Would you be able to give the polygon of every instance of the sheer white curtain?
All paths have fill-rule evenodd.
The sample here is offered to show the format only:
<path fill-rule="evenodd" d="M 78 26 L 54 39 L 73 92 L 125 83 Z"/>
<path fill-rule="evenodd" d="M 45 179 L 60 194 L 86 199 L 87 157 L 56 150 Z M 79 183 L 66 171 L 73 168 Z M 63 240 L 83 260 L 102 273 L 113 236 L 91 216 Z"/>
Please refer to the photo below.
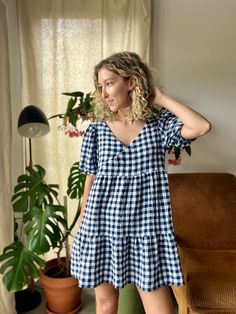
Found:
<path fill-rule="evenodd" d="M 86 92 L 93 91 L 93 67 L 98 61 L 114 52 L 125 50 L 135 51 L 148 62 L 149 58 L 151 11 L 151 0 L 59 0 L 55 1 L 41 0 L 17 0 L 20 33 L 23 89 L 23 106 L 33 104 L 41 107 L 48 117 L 64 111 L 68 98 L 60 93 L 80 90 Z M 45 137 L 33 140 L 33 158 L 34 164 L 38 163 L 45 167 L 51 183 L 59 183 L 62 189 L 62 194 L 65 194 L 66 179 L 72 163 L 79 160 L 79 155 L 82 138 L 67 138 L 58 128 L 59 121 L 50 120 L 51 130 Z"/>
<path fill-rule="evenodd" d="M 0 188 L 0 220 L 1 224 L 0 229 L 0 253 L 5 246 L 12 242 L 13 238 L 13 217 L 11 205 L 11 146 L 12 142 L 11 125 L 10 93 L 10 80 L 8 50 L 8 44 L 6 14 L 6 9 L 4 3 L 0 0 L 0 77 L 0 85 L 1 89 L 0 98 L 1 109 L 0 120 L 1 129 L 0 136 L 0 171 L 1 175 Z M 2 275 L 0 278 L 0 313 L 15 313 L 14 304 L 14 294 L 8 293 L 2 283 Z"/>

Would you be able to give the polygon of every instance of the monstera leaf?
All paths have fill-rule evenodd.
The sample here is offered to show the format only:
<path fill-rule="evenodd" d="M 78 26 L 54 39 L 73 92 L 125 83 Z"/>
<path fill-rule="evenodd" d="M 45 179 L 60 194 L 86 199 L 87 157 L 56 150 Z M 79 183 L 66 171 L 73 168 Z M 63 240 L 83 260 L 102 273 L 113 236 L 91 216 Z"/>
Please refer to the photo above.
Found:
<path fill-rule="evenodd" d="M 79 168 L 79 162 L 75 162 L 72 166 L 70 170 L 70 173 L 68 178 L 67 187 L 68 187 L 67 192 L 68 196 L 72 199 L 78 199 L 78 207 L 76 213 L 72 222 L 68 229 L 71 230 L 73 229 L 79 217 L 80 213 L 81 200 L 84 192 L 84 187 L 86 176 L 86 175 L 81 172 Z M 67 235 L 68 236 L 69 232 Z"/>
<path fill-rule="evenodd" d="M 39 207 L 35 205 L 23 216 L 23 221 L 25 225 L 25 232 L 27 236 L 28 248 L 38 254 L 42 254 L 49 251 L 50 249 L 61 245 L 61 242 L 63 238 L 63 231 L 67 229 L 67 223 L 62 214 L 66 213 L 66 208 L 60 205 L 55 205 L 51 204 L 46 206 L 45 208 Z"/>
<path fill-rule="evenodd" d="M 41 166 L 37 165 L 32 167 L 27 167 L 26 169 L 28 173 L 20 176 L 18 178 L 17 184 L 14 189 L 14 194 L 12 198 L 13 208 L 15 212 L 26 212 L 31 207 L 35 204 L 35 205 L 39 206 L 53 203 L 54 199 L 56 199 L 58 195 L 58 185 L 46 184 L 44 179 L 45 175 L 45 170 Z"/>
<path fill-rule="evenodd" d="M 86 175 L 81 172 L 79 168 L 79 162 L 75 162 L 72 166 L 70 170 L 70 173 L 68 179 L 68 187 L 67 192 L 68 196 L 72 199 L 81 199 L 84 191 L 84 187 L 86 176 Z"/>
<path fill-rule="evenodd" d="M 4 273 L 3 282 L 6 287 L 8 291 L 15 292 L 23 289 L 28 284 L 29 280 L 29 273 L 33 279 L 37 279 L 39 276 L 39 269 L 43 268 L 45 264 L 44 260 L 42 259 L 36 254 L 23 245 L 20 241 L 16 241 L 10 245 L 5 248 L 2 255 L 0 255 L 0 261 L 3 262 L 0 268 L 0 273 Z"/>

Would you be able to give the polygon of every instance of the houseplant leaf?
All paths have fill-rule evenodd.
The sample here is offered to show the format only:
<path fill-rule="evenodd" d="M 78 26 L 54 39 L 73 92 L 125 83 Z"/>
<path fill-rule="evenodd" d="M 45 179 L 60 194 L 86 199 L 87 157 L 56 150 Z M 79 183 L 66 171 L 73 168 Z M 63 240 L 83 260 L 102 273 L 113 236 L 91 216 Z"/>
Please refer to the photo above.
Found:
<path fill-rule="evenodd" d="M 29 208 L 29 207 L 35 205 L 40 206 L 43 204 L 49 204 L 53 203 L 53 199 L 57 197 L 58 193 L 57 190 L 59 185 L 47 185 L 44 180 L 45 174 L 45 170 L 41 166 L 37 165 L 35 166 L 26 168 L 28 174 L 23 175 L 18 177 L 18 183 L 14 189 L 14 195 L 12 196 L 13 210 L 16 212 L 26 212 Z"/>
<path fill-rule="evenodd" d="M 6 287 L 8 291 L 14 292 L 19 291 L 23 289 L 25 285 L 28 285 L 29 279 L 29 274 L 35 279 L 39 278 L 39 269 L 44 267 L 45 263 L 43 259 L 42 259 L 36 254 L 23 245 L 20 241 L 16 241 L 11 244 L 5 248 L 2 255 L 0 255 L 0 261 L 3 262 L 0 268 L 0 272 L 4 274 L 3 277 L 3 282 Z"/>
<path fill-rule="evenodd" d="M 64 95 L 74 97 L 83 97 L 84 93 L 79 91 L 74 91 L 76 92 L 67 93 L 69 92 L 61 93 Z"/>
<path fill-rule="evenodd" d="M 34 205 L 30 211 L 24 214 L 23 221 L 25 225 L 25 232 L 27 236 L 28 242 L 28 248 L 38 254 L 42 254 L 49 251 L 52 248 L 54 248 L 61 244 L 59 243 L 63 237 L 62 229 L 63 230 L 67 227 L 66 221 L 63 217 L 63 215 L 66 211 L 65 207 L 58 205 L 49 204 L 44 208 Z"/>
<path fill-rule="evenodd" d="M 73 98 L 71 97 L 68 102 L 67 106 L 66 113 L 67 114 L 72 110 L 75 105 L 77 101 L 77 98 Z"/>
<path fill-rule="evenodd" d="M 191 155 L 191 146 L 185 146 L 184 149 L 187 153 L 190 157 Z"/>
<path fill-rule="evenodd" d="M 181 148 L 179 147 L 174 147 L 174 153 L 176 160 L 178 160 L 180 156 L 181 152 Z"/>
<path fill-rule="evenodd" d="M 68 178 L 67 187 L 68 187 L 67 191 L 67 195 L 72 199 L 78 199 L 78 205 L 76 213 L 72 222 L 68 229 L 70 231 L 73 229 L 79 217 L 80 213 L 81 199 L 83 195 L 84 191 L 84 187 L 86 176 L 86 175 L 81 172 L 79 168 L 79 162 L 75 162 L 72 166 L 70 170 L 70 173 Z M 68 238 L 68 234 L 71 232 L 67 232 L 67 236 Z"/>
<path fill-rule="evenodd" d="M 72 166 L 70 170 L 70 173 L 68 179 L 68 187 L 67 192 L 68 196 L 72 199 L 81 199 L 82 196 L 84 191 L 84 187 L 86 176 L 86 175 L 81 172 L 79 168 L 79 162 L 75 162 Z"/>

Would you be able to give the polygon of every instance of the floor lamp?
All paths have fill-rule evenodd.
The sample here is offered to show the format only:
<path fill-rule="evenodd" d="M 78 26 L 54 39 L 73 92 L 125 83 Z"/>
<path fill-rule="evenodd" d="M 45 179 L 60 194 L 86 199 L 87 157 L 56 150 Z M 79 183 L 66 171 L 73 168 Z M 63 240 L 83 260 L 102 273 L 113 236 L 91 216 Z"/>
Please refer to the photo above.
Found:
<path fill-rule="evenodd" d="M 31 138 L 36 137 L 40 137 L 46 134 L 50 131 L 48 120 L 45 115 L 43 111 L 37 107 L 33 105 L 29 105 L 24 108 L 21 112 L 18 119 L 18 130 L 19 134 L 25 137 L 29 138 L 29 165 L 31 166 L 33 165 L 32 158 L 32 147 Z"/>
<path fill-rule="evenodd" d="M 21 112 L 18 119 L 18 130 L 19 134 L 25 137 L 29 138 L 29 166 L 33 167 L 32 154 L 32 149 L 31 138 L 36 137 L 40 137 L 46 134 L 50 131 L 48 120 L 45 115 L 43 111 L 37 107 L 32 105 L 28 105 Z M 23 313 L 32 310 L 38 306 L 41 302 L 41 294 L 37 291 L 31 291 L 27 289 L 25 290 L 19 291 L 15 293 L 16 309 L 18 313 Z"/>

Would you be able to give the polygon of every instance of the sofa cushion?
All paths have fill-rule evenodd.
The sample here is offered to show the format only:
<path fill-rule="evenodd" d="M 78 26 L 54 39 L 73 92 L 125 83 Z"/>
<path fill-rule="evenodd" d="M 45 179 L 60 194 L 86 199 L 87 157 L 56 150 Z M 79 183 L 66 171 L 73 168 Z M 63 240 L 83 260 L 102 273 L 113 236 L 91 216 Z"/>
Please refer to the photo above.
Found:
<path fill-rule="evenodd" d="M 187 291 L 187 298 L 189 306 L 193 311 L 201 313 L 212 313 L 216 314 L 216 312 L 221 313 L 236 313 L 236 280 L 235 276 L 223 273 L 199 273 L 198 272 L 189 274 L 188 278 Z"/>

